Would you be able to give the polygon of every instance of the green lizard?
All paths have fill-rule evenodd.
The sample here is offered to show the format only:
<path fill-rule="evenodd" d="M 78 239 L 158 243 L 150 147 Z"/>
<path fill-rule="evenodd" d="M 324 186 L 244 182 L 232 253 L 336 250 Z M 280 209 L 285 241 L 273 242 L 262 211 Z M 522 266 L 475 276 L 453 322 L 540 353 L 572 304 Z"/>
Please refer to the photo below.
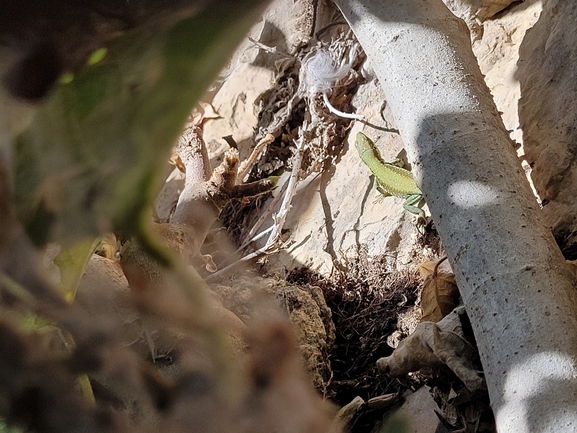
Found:
<path fill-rule="evenodd" d="M 385 196 L 390 195 L 404 199 L 403 208 L 409 212 L 418 216 L 418 221 L 425 221 L 425 213 L 418 205 L 423 198 L 422 193 L 416 184 L 411 172 L 397 165 L 396 162 L 383 162 L 375 145 L 367 136 L 360 132 L 356 136 L 355 146 L 361 158 L 375 176 L 377 184 L 377 190 Z"/>

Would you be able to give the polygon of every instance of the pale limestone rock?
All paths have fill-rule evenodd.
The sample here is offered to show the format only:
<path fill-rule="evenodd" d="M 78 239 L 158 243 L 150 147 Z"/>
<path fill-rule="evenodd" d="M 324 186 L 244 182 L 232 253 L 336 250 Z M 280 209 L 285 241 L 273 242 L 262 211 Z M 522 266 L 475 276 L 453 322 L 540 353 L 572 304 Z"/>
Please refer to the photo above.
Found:
<path fill-rule="evenodd" d="M 516 0 L 443 0 L 446 5 L 454 14 L 462 19 L 466 22 L 470 29 L 475 40 L 482 36 L 482 22 L 494 16 Z"/>
<path fill-rule="evenodd" d="M 567 258 L 574 259 L 577 252 L 577 238 L 575 234 L 577 227 L 577 157 L 577 112 L 574 107 L 577 96 L 577 88 L 575 84 L 577 61 L 577 45 L 575 39 L 575 29 L 577 25 L 577 4 L 571 2 L 549 1 L 544 4 L 543 11 L 537 23 L 527 34 L 521 46 L 518 76 L 521 86 L 521 97 L 519 111 L 524 136 L 526 159 L 533 167 L 532 175 L 535 187 L 543 202 L 543 212 Z"/>
<path fill-rule="evenodd" d="M 519 81 L 516 77 L 517 69 L 517 62 L 519 58 L 519 48 L 525 37 L 526 32 L 538 21 L 541 10 L 541 2 L 525 2 L 525 3 L 509 9 L 508 13 L 483 23 L 483 38 L 473 42 L 473 50 L 478 60 L 482 72 L 485 76 L 485 81 L 490 89 L 497 107 L 502 114 L 502 118 L 505 126 L 511 133 L 511 138 L 519 143 L 523 142 L 523 133 L 519 126 L 518 103 L 521 94 Z"/>
<path fill-rule="evenodd" d="M 413 222 L 414 217 L 403 210 L 403 200 L 395 197 L 383 197 L 376 191 L 372 174 L 360 158 L 354 146 L 354 142 L 357 132 L 363 130 L 374 140 L 384 160 L 393 160 L 403 152 L 403 144 L 397 132 L 387 132 L 382 129 L 394 129 L 394 121 L 386 107 L 384 96 L 376 81 L 372 80 L 360 87 L 353 101 L 358 112 L 364 115 L 369 123 L 380 128 L 364 127 L 359 121 L 350 129 L 347 143 L 343 143 L 342 154 L 332 173 L 306 179 L 300 184 L 285 225 L 290 234 L 286 242 L 286 251 L 270 256 L 267 266 L 267 270 L 292 269 L 304 266 L 324 275 L 329 275 L 336 269 L 345 269 L 347 263 L 366 253 L 367 257 L 386 256 L 385 264 L 392 270 L 404 268 L 411 263 L 411 257 L 416 247 L 417 229 Z"/>
<path fill-rule="evenodd" d="M 402 200 L 390 196 L 375 202 L 380 195 L 375 191 L 369 171 L 360 160 L 354 148 L 354 137 L 362 125 L 357 124 L 352 129 L 333 173 L 310 177 L 301 181 L 285 226 L 285 248 L 279 253 L 268 256 L 265 269 L 272 272 L 305 266 L 326 276 L 337 268 L 344 269 L 347 262 L 356 258 L 361 251 L 371 257 L 383 255 L 391 269 L 401 269 L 411 262 L 417 233 L 410 216 L 403 211 Z M 525 32 L 538 20 L 541 6 L 539 1 L 527 1 L 513 6 L 495 18 L 495 13 L 510 5 L 511 0 L 455 2 L 447 0 L 448 4 L 462 16 L 467 12 L 482 28 L 483 38 L 474 41 L 473 48 L 505 123 L 515 141 L 522 142 L 517 110 L 520 88 L 515 75 L 519 46 L 525 38 Z M 227 80 L 214 101 L 224 118 L 208 121 L 205 127 L 205 136 L 213 137 L 213 144 L 220 136 L 232 133 L 243 144 L 251 143 L 256 119 L 249 109 L 255 98 L 270 85 L 274 77 L 272 70 L 246 61 L 257 54 L 255 49 L 244 47 L 244 62 L 233 69 Z M 292 53 L 300 41 L 305 40 L 311 28 L 295 25 L 295 21 L 287 18 L 294 5 L 281 1 L 274 4 L 261 27 L 257 27 L 253 36 L 261 42 Z M 353 102 L 357 110 L 368 118 L 369 122 L 383 128 L 394 128 L 394 120 L 386 108 L 385 98 L 375 79 L 360 86 Z M 375 141 L 385 160 L 393 159 L 402 151 L 403 145 L 398 135 L 367 127 L 363 130 Z M 300 30 L 296 36 L 292 34 L 298 26 Z M 258 70 L 262 75 L 254 75 Z"/>
<path fill-rule="evenodd" d="M 438 409 L 436 404 L 426 387 L 422 387 L 413 393 L 409 392 L 405 393 L 405 401 L 395 415 L 407 421 L 409 426 L 408 430 L 405 430 L 406 433 L 444 433 L 449 431 L 440 421 L 436 413 Z"/>
<path fill-rule="evenodd" d="M 517 0 L 444 0 L 444 3 L 452 10 L 454 14 L 464 19 L 467 17 L 473 17 L 483 21 L 494 16 L 496 14 Z"/>
<path fill-rule="evenodd" d="M 273 85 L 276 72 L 275 62 L 284 59 L 282 55 L 264 53 L 247 39 L 241 45 L 235 54 L 220 86 L 213 95 L 211 103 L 221 118 L 207 120 L 203 128 L 204 138 L 210 153 L 220 155 L 229 147 L 221 137 L 231 135 L 238 144 L 241 160 L 247 157 L 254 146 L 254 131 L 258 122 L 258 109 L 257 98 Z M 273 47 L 284 53 L 294 54 L 299 46 L 306 43 L 311 38 L 314 19 L 314 9 L 312 0 L 295 2 L 291 0 L 277 0 L 271 6 L 260 23 L 255 24 L 249 35 L 252 39 L 266 46 Z"/>

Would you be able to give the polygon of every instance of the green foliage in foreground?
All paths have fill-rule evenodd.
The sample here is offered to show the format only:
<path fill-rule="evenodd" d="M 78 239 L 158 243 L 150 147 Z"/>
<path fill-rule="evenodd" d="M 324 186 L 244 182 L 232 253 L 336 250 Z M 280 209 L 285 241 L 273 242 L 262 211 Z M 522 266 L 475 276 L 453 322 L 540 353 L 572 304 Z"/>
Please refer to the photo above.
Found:
<path fill-rule="evenodd" d="M 45 103 L 37 109 L 28 127 L 16 140 L 16 200 L 18 215 L 36 245 L 51 241 L 65 242 L 94 237 L 100 233 L 114 229 L 134 231 L 157 186 L 159 172 L 193 105 L 214 78 L 261 11 L 265 1 L 222 1 L 212 0 L 201 13 L 175 23 L 151 26 L 128 31 L 117 38 L 107 48 L 97 50 L 85 67 L 72 76 L 67 75 Z"/>
<path fill-rule="evenodd" d="M 24 110 L 0 89 L 0 144 L 3 157 L 10 153 L 15 170 L 13 178 L 16 215 L 35 245 L 58 242 L 63 248 L 56 262 L 60 266 L 63 295 L 72 302 L 78 281 L 98 235 L 114 230 L 130 234 L 145 232 L 149 218 L 146 210 L 156 194 L 160 174 L 173 144 L 193 106 L 229 58 L 236 46 L 259 16 L 266 0 L 208 0 L 198 14 L 189 16 L 190 4 L 169 20 L 160 20 L 123 32 L 106 46 L 96 49 L 81 70 L 65 73 L 46 100 L 33 109 Z M 21 429 L 10 427 L 0 420 L 0 433 L 22 433 Z M 30 315 L 30 323 L 36 324 L 36 316 Z M 196 287 L 185 278 L 187 287 Z M 26 119 L 19 118 L 26 112 Z M 0 163 L 8 162 L 0 157 Z"/>
<path fill-rule="evenodd" d="M 17 427 L 9 426 L 2 420 L 0 420 L 0 433 L 23 433 L 23 430 Z"/>

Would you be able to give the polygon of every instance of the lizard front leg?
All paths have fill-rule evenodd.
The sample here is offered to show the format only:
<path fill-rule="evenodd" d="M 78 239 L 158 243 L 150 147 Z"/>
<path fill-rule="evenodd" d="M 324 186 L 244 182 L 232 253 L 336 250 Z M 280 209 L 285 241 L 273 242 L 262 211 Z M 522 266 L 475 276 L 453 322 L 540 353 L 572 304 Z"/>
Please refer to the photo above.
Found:
<path fill-rule="evenodd" d="M 403 208 L 409 212 L 413 214 L 417 215 L 417 224 L 425 221 L 425 213 L 423 209 L 418 205 L 423 199 L 422 194 L 415 194 L 407 196 L 403 204 Z"/>

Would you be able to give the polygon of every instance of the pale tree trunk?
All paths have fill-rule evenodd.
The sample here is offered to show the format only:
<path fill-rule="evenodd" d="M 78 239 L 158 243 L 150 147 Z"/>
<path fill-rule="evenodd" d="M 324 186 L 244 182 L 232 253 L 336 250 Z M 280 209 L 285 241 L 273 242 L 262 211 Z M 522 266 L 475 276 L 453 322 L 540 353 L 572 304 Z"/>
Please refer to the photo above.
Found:
<path fill-rule="evenodd" d="M 472 52 L 467 30 L 463 22 L 452 15 L 440 0 L 335 0 L 364 48 L 387 97 L 412 163 L 416 179 L 424 194 L 454 270 L 469 315 L 473 324 L 499 432 L 523 433 L 577 431 L 577 305 L 573 282 L 568 268 L 548 228 L 523 173 L 514 149 L 489 93 Z"/>

